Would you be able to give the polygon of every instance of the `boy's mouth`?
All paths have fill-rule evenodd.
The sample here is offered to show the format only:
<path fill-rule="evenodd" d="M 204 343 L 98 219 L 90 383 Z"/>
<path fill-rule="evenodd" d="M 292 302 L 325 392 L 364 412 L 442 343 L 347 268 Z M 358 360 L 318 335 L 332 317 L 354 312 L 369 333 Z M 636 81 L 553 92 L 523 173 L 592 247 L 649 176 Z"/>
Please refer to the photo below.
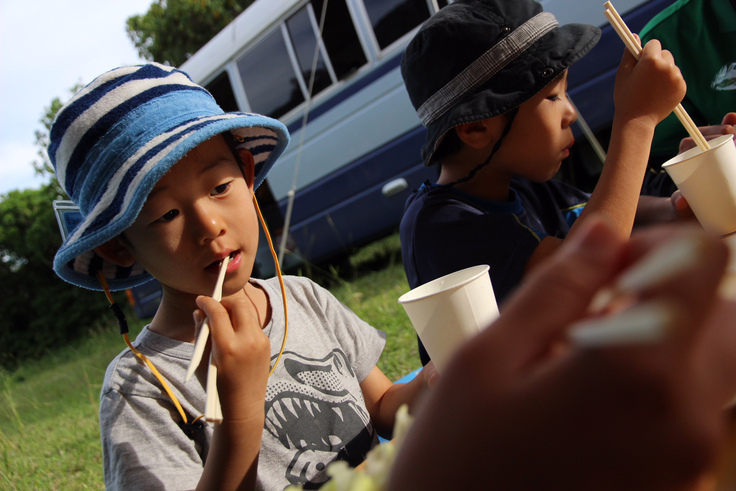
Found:
<path fill-rule="evenodd" d="M 213 269 L 217 271 L 219 271 L 219 269 L 222 263 L 223 258 L 212 262 L 211 264 L 206 267 L 206 269 Z M 231 251 L 229 255 L 228 254 L 230 260 L 233 260 L 235 256 L 240 252 L 236 250 L 232 251 Z"/>

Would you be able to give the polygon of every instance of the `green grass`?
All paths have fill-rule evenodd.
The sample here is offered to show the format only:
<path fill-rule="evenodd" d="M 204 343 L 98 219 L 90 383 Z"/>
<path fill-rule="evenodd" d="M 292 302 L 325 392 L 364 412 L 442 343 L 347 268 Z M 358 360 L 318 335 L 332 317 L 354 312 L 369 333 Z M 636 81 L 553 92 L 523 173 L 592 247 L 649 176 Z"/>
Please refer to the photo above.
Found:
<path fill-rule="evenodd" d="M 37 360 L 27 361 L 12 373 L 0 371 L 0 490 L 51 490 L 104 489 L 97 413 L 99 393 L 107 364 L 126 346 L 117 330 L 114 320 L 110 319 L 105 328 L 97 327 L 87 337 Z M 394 235 L 363 248 L 350 258 L 354 273 L 350 281 L 334 277 L 330 287 L 333 294 L 365 320 L 387 333 L 387 345 L 378 366 L 392 381 L 419 367 L 415 335 L 408 318 L 396 299 L 408 289 L 400 259 L 398 235 Z M 146 322 L 138 320 L 128 312 L 132 340 Z"/>

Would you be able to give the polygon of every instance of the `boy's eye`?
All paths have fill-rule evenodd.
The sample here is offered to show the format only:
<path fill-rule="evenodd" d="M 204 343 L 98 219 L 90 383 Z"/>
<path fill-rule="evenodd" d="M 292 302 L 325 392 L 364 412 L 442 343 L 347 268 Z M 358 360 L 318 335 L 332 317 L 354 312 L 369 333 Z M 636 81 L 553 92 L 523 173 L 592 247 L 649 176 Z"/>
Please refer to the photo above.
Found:
<path fill-rule="evenodd" d="M 221 194 L 227 191 L 230 185 L 230 182 L 228 182 L 217 186 L 212 190 L 211 195 L 214 196 Z"/>
<path fill-rule="evenodd" d="M 172 220 L 177 216 L 178 216 L 179 212 L 178 210 L 174 209 L 161 216 L 157 221 L 160 222 L 168 222 Z"/>
<path fill-rule="evenodd" d="M 550 95 L 550 96 L 546 98 L 551 101 L 556 101 L 560 100 L 560 98 L 558 94 L 553 94 L 555 95 Z"/>

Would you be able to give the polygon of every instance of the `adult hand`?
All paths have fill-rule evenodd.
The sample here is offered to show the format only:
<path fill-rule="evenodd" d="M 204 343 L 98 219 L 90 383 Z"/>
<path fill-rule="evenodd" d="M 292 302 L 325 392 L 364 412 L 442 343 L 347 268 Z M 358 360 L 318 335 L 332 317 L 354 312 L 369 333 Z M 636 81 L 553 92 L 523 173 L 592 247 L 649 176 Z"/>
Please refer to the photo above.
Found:
<path fill-rule="evenodd" d="M 728 252 L 721 240 L 695 227 L 652 228 L 628 241 L 618 239 L 606 223 L 593 219 L 575 240 L 567 241 L 556 255 L 532 274 L 503 308 L 501 317 L 458 352 L 420 411 L 393 467 L 389 489 L 502 489 L 506 490 L 573 489 L 620 490 L 686 489 L 711 467 L 725 432 L 723 406 L 736 392 L 736 346 L 733 340 L 735 305 L 721 301 L 715 292 L 725 267 Z M 674 264 L 666 281 L 641 284 L 628 303 L 663 306 L 653 322 L 669 334 L 656 341 L 607 347 L 583 347 L 569 342 L 568 327 L 589 316 L 590 299 L 603 287 L 610 285 L 641 258 L 673 240 L 697 245 L 686 261 Z"/>
<path fill-rule="evenodd" d="M 711 140 L 724 135 L 729 134 L 736 135 L 736 112 L 730 112 L 725 115 L 720 125 L 716 125 L 700 127 L 698 128 L 707 140 Z M 696 146 L 695 142 L 690 136 L 681 140 L 679 148 L 679 153 L 681 153 Z"/>

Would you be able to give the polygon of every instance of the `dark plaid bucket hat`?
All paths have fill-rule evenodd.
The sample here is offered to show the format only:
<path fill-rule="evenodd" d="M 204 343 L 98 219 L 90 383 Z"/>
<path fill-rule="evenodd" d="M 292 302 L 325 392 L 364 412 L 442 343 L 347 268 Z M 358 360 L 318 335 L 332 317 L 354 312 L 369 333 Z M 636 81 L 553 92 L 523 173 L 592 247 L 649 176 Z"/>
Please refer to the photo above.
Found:
<path fill-rule="evenodd" d="M 58 113 L 50 131 L 49 156 L 61 186 L 81 211 L 82 221 L 69 233 L 54 259 L 54 270 L 63 279 L 75 285 L 95 290 L 103 290 L 96 273 L 101 270 L 112 290 L 130 288 L 150 280 L 151 276 L 138 264 L 125 268 L 107 261 L 95 254 L 93 249 L 122 233 L 134 222 L 153 187 L 172 166 L 199 144 L 221 133 L 231 132 L 237 147 L 248 148 L 255 160 L 255 187 L 260 184 L 289 141 L 287 128 L 278 121 L 261 115 L 235 112 L 225 113 L 206 90 L 193 82 L 186 73 L 168 66 L 148 64 L 117 68 L 101 75 L 75 95 Z"/>
<path fill-rule="evenodd" d="M 431 165 L 434 153 L 447 131 L 460 124 L 497 116 L 513 109 L 529 99 L 592 49 L 600 38 L 600 30 L 595 26 L 579 24 L 559 25 L 553 14 L 544 11 L 539 3 L 529 0 L 459 0 L 443 8 L 426 21 L 406 48 L 401 65 L 402 75 L 411 101 L 428 133 L 421 154 L 426 165 Z"/>

